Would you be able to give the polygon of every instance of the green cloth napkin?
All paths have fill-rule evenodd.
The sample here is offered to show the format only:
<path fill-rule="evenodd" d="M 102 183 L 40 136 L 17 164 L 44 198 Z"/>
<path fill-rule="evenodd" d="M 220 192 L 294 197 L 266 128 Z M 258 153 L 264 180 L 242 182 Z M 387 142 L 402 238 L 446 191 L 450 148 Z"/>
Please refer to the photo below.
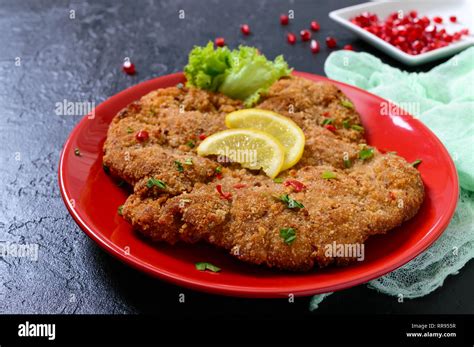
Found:
<path fill-rule="evenodd" d="M 458 171 L 461 189 L 460 198 L 454 217 L 444 234 L 425 252 L 404 266 L 380 278 L 369 283 L 369 287 L 390 295 L 406 298 L 414 298 L 428 294 L 443 284 L 444 280 L 448 275 L 457 273 L 470 259 L 474 258 L 474 46 L 457 55 L 426 73 L 408 73 L 384 64 L 381 60 L 369 54 L 342 50 L 332 53 L 325 62 L 325 71 L 328 77 L 369 91 L 393 102 L 404 108 L 420 120 L 434 132 L 447 148 L 453 159 Z M 309 309 L 316 309 L 320 303 L 328 294 L 314 296 Z"/>

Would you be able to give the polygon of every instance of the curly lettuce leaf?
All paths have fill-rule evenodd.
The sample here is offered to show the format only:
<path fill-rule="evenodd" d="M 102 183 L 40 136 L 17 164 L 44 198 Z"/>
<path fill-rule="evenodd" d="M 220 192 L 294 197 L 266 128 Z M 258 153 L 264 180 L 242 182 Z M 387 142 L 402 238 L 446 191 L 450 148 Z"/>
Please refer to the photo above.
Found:
<path fill-rule="evenodd" d="M 204 47 L 195 47 L 190 53 L 189 58 L 189 62 L 184 71 L 189 85 L 212 91 L 218 91 L 232 98 L 243 100 L 245 105 L 249 107 L 257 103 L 261 95 L 267 92 L 270 86 L 275 82 L 282 77 L 290 75 L 291 70 L 282 56 L 276 57 L 274 61 L 268 60 L 265 56 L 261 55 L 257 49 L 252 47 L 242 46 L 232 51 L 225 47 L 214 49 L 212 42 L 210 42 Z"/>

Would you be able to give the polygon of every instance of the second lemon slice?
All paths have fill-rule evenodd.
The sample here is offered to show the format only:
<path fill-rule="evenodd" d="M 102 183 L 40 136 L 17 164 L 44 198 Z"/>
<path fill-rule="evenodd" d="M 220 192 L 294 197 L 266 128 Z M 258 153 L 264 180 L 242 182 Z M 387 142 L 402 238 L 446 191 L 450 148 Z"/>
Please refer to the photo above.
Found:
<path fill-rule="evenodd" d="M 237 111 L 230 113 L 226 116 L 225 123 L 228 128 L 249 128 L 259 130 L 269 134 L 278 140 L 283 146 L 285 150 L 285 159 L 281 170 L 287 169 L 295 165 L 301 158 L 304 150 L 305 138 L 303 132 L 295 122 L 288 118 L 274 112 L 262 109 L 251 108 Z"/>
<path fill-rule="evenodd" d="M 278 140 L 264 132 L 252 129 L 228 129 L 211 135 L 201 142 L 197 149 L 197 153 L 202 156 L 213 155 L 218 155 L 218 161 L 228 158 L 234 162 L 238 162 L 244 167 L 250 169 L 262 169 L 269 177 L 273 178 L 278 175 L 284 162 L 285 154 L 285 150 Z"/>

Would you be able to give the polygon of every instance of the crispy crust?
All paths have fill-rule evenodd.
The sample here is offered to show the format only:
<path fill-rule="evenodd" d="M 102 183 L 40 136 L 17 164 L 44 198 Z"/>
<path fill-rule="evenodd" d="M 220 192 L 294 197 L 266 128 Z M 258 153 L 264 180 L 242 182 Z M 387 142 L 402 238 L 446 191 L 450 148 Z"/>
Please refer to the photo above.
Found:
<path fill-rule="evenodd" d="M 416 215 L 424 197 L 424 188 L 418 171 L 400 157 L 393 154 L 382 154 L 376 150 L 370 160 L 358 160 L 358 154 L 365 141 L 362 131 L 343 128 L 343 121 L 349 120 L 350 124 L 360 124 L 360 119 L 355 110 L 342 106 L 340 101 L 347 98 L 334 85 L 317 83 L 294 77 L 281 80 L 273 85 L 269 93 L 257 107 L 272 110 L 291 118 L 302 128 L 307 139 L 303 157 L 295 167 L 282 173 L 280 177 L 295 179 L 303 183 L 307 188 L 299 193 L 289 187 L 274 182 L 263 174 L 248 171 L 234 164 L 224 166 L 221 179 L 216 177 L 215 170 L 220 164 L 210 158 L 197 157 L 194 149 L 185 144 L 192 140 L 197 146 L 200 134 L 210 134 L 225 129 L 224 118 L 226 114 L 242 107 L 241 103 L 221 95 L 194 89 L 165 88 L 152 92 L 119 113 L 111 124 L 104 148 L 104 164 L 110 167 L 111 173 L 124 179 L 134 187 L 134 192 L 124 204 L 123 216 L 139 231 L 153 240 L 171 243 L 204 241 L 227 250 L 236 257 L 246 262 L 295 271 L 306 271 L 317 265 L 326 266 L 332 263 L 343 265 L 352 262 L 355 257 L 333 257 L 325 254 L 325 244 L 361 244 L 371 235 L 384 233 Z M 288 194 L 305 206 L 301 209 L 289 209 L 277 197 L 283 194 Z M 297 233 L 296 240 L 289 246 L 280 235 L 280 228 L 294 228 Z M 146 183 L 152 176 L 166 182 L 165 190 L 158 187 L 147 188 Z M 148 130 L 151 139 L 145 143 L 136 142 L 135 135 L 138 130 Z M 320 125 L 329 114 L 337 130 L 333 133 Z M 224 199 L 215 191 L 218 184 L 222 185 L 224 191 L 233 194 L 229 200 Z M 191 157 L 194 165 L 184 165 L 182 172 L 177 171 L 175 160 L 182 162 Z M 337 179 L 322 179 L 324 170 L 336 173 Z M 344 159 L 349 159 L 354 164 L 349 168 L 344 168 Z"/>

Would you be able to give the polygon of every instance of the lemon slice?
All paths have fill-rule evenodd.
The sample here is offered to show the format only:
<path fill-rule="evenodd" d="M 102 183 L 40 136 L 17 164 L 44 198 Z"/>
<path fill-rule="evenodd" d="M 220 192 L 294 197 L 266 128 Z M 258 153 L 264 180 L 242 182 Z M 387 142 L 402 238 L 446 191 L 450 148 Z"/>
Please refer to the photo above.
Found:
<path fill-rule="evenodd" d="M 303 132 L 295 122 L 290 119 L 272 111 L 254 108 L 250 108 L 237 111 L 230 113 L 226 116 L 225 123 L 228 128 L 249 128 L 259 130 L 269 134 L 278 140 L 283 146 L 285 150 L 285 160 L 281 170 L 285 170 L 295 165 L 301 158 L 304 150 L 305 142 L 305 137 Z"/>
<path fill-rule="evenodd" d="M 264 132 L 252 129 L 228 129 L 211 135 L 201 142 L 197 149 L 197 153 L 202 156 L 213 155 L 218 155 L 217 161 L 223 161 L 227 158 L 239 163 L 245 168 L 257 170 L 262 169 L 269 177 L 273 178 L 278 175 L 284 162 L 285 155 L 285 151 L 282 145 L 272 136 Z"/>

